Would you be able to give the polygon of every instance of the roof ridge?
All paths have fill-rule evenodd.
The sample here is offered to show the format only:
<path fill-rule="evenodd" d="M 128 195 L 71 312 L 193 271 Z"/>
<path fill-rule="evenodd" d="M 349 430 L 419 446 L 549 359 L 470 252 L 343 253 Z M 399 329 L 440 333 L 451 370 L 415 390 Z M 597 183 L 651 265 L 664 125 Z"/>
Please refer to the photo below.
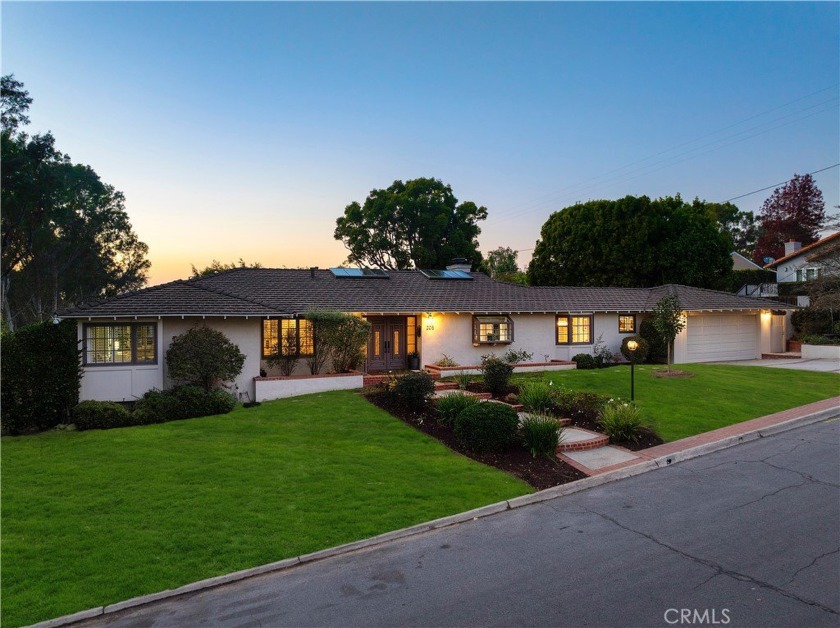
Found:
<path fill-rule="evenodd" d="M 70 311 L 77 309 L 95 307 L 107 302 L 115 301 L 132 296 L 153 291 L 172 286 L 176 284 L 184 284 L 188 281 L 181 279 L 177 279 L 165 283 L 148 286 L 135 290 L 125 292 L 108 297 L 104 297 L 91 302 L 86 301 L 66 309 L 65 311 Z"/>
<path fill-rule="evenodd" d="M 762 268 L 767 269 L 789 259 L 797 256 L 827 241 L 840 236 L 840 231 L 828 235 L 800 248 L 800 249 L 771 262 L 766 265 Z"/>

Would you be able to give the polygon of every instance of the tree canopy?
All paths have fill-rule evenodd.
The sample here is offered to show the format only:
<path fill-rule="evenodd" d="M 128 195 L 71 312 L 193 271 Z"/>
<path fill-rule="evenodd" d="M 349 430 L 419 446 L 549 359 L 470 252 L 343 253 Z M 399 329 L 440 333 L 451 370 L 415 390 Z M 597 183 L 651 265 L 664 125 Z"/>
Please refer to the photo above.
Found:
<path fill-rule="evenodd" d="M 496 280 L 513 282 L 525 285 L 527 282 L 526 274 L 520 270 L 517 262 L 518 252 L 509 247 L 499 247 L 488 252 L 482 264 L 482 270 L 492 278 Z"/>
<path fill-rule="evenodd" d="M 694 204 L 703 206 L 719 225 L 721 229 L 731 236 L 735 251 L 747 257 L 752 257 L 756 244 L 759 232 L 759 227 L 753 212 L 741 210 L 731 202 L 719 203 L 706 202 L 695 199 Z"/>
<path fill-rule="evenodd" d="M 760 211 L 760 233 L 754 252 L 753 259 L 762 266 L 764 257 L 781 258 L 784 254 L 784 242 L 791 240 L 807 245 L 819 240 L 819 232 L 823 227 L 826 220 L 825 207 L 822 194 L 810 174 L 802 176 L 796 175 L 782 187 L 775 189 L 771 196 L 765 200 Z"/>
<path fill-rule="evenodd" d="M 600 200 L 577 204 L 552 214 L 543 226 L 527 273 L 530 285 L 649 287 L 669 283 L 677 283 L 701 287 L 714 287 L 721 277 L 731 271 L 732 240 L 730 234 L 721 229 L 703 202 L 686 203 L 678 196 L 656 199 L 628 196 L 618 200 Z"/>
<path fill-rule="evenodd" d="M 227 264 L 215 259 L 212 260 L 211 264 L 203 268 L 199 269 L 195 265 L 191 265 L 191 279 L 196 279 L 215 275 L 222 272 L 239 268 L 262 268 L 261 263 L 257 262 L 250 264 L 245 262 L 243 258 L 239 258 L 238 262 L 232 262 Z"/>
<path fill-rule="evenodd" d="M 74 163 L 56 148 L 54 138 L 50 133 L 29 136 L 19 128 L 28 123 L 27 111 L 32 100 L 19 82 L 10 75 L 2 77 L 2 220 L 2 278 L 3 318 L 10 328 L 28 323 L 46 320 L 62 307 L 143 287 L 150 264 L 146 257 L 148 249 L 135 234 L 125 211 L 123 194 L 101 180 L 94 170 L 88 166 Z"/>
<path fill-rule="evenodd" d="M 342 241 L 349 252 L 348 262 L 388 269 L 429 268 L 444 268 L 454 257 L 463 257 L 477 266 L 481 261 L 477 238 L 480 233 L 478 222 L 487 218 L 487 209 L 469 201 L 459 203 L 450 186 L 435 178 L 419 178 L 404 182 L 397 180 L 388 189 L 373 189 L 362 205 L 354 201 L 345 208 L 344 215 L 338 218 L 334 238 Z"/>

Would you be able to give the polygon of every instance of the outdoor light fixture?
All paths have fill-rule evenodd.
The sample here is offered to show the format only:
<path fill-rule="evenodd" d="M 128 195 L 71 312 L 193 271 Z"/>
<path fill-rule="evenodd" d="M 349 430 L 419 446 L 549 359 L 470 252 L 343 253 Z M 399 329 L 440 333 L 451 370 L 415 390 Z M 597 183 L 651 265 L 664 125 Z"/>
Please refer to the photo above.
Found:
<path fill-rule="evenodd" d="M 631 354 L 633 359 L 631 361 L 631 402 L 634 401 L 634 367 L 635 363 L 636 355 L 635 353 L 639 346 L 637 341 L 631 339 L 627 343 L 627 347 Z"/>

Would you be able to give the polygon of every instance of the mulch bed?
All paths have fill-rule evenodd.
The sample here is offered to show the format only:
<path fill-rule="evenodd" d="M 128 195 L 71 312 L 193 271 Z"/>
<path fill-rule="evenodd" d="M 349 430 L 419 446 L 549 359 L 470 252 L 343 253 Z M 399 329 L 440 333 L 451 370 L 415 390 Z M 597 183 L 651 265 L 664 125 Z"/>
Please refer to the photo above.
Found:
<path fill-rule="evenodd" d="M 659 378 L 672 379 L 685 379 L 692 378 L 696 375 L 694 373 L 681 370 L 672 369 L 670 372 L 664 369 L 653 370 L 651 374 L 655 377 Z"/>
<path fill-rule="evenodd" d="M 515 446 L 502 453 L 476 454 L 461 447 L 450 428 L 439 423 L 433 407 L 423 413 L 415 413 L 391 402 L 383 392 L 375 391 L 366 391 L 365 396 L 370 402 L 395 416 L 414 428 L 438 440 L 452 450 L 481 463 L 496 467 L 521 479 L 536 489 L 540 490 L 581 479 L 587 476 L 559 459 L 542 456 L 535 458 L 521 446 Z"/>

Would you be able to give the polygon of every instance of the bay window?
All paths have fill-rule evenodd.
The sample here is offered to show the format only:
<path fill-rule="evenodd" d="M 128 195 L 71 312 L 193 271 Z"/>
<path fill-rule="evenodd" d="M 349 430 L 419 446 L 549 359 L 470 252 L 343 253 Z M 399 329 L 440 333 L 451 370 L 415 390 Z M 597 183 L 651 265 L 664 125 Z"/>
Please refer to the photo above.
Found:
<path fill-rule="evenodd" d="M 473 319 L 473 344 L 486 344 L 509 343 L 513 342 L 513 322 L 508 316 L 475 316 Z"/>

